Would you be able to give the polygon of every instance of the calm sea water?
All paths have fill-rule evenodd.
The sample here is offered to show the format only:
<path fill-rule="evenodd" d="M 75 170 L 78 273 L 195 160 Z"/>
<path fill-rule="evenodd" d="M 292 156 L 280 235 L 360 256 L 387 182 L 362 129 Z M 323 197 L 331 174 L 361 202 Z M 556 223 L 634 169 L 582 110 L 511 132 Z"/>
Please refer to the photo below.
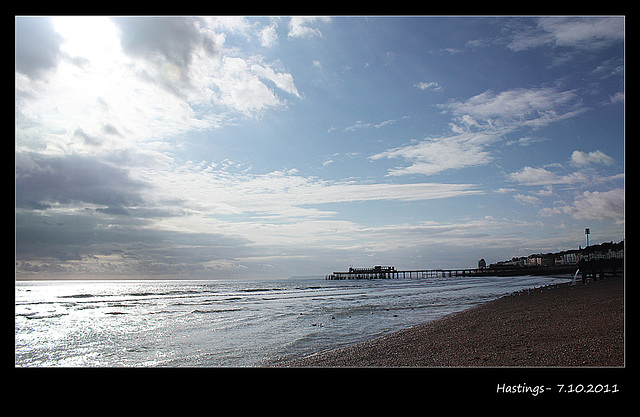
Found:
<path fill-rule="evenodd" d="M 566 278 L 538 277 L 518 277 L 437 278 L 425 279 L 327 281 L 323 280 L 235 281 L 58 281 L 15 283 L 15 366 L 22 366 L 191 367 L 237 367 L 269 365 L 335 347 L 370 339 L 381 334 L 440 318 L 515 291 L 556 283 L 567 282 Z"/>

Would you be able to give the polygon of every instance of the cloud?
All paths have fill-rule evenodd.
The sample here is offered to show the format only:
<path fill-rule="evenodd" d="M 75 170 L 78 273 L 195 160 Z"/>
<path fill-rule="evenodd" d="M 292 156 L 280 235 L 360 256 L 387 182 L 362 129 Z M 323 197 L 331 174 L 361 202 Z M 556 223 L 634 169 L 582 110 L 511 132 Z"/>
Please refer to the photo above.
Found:
<path fill-rule="evenodd" d="M 516 194 L 513 199 L 521 203 L 526 204 L 537 205 L 541 203 L 540 199 L 534 196 L 530 195 Z"/>
<path fill-rule="evenodd" d="M 244 20 L 180 18 L 107 18 L 54 17 L 52 26 L 49 19 L 35 19 L 33 24 L 54 43 L 43 42 L 33 46 L 28 30 L 16 30 L 16 52 L 19 63 L 16 69 L 16 149 L 51 153 L 77 153 L 90 154 L 120 150 L 193 131 L 216 128 L 234 122 L 237 116 L 250 117 L 263 115 L 266 110 L 284 105 L 287 95 L 301 98 L 291 73 L 276 68 L 282 64 L 268 62 L 260 55 L 243 54 L 232 48 L 225 48 L 225 33 L 215 31 L 221 28 L 238 31 L 257 30 L 257 26 L 243 26 Z M 49 56 L 43 51 L 45 47 L 66 58 L 35 64 L 24 58 L 32 55 L 43 58 Z M 19 71 L 35 74 L 47 69 L 48 83 L 35 82 Z M 60 33 L 48 33 L 54 29 Z"/>
<path fill-rule="evenodd" d="M 517 191 L 513 188 L 508 188 L 502 187 L 497 189 L 493 192 L 500 194 L 504 194 Z"/>
<path fill-rule="evenodd" d="M 541 227 L 541 222 L 519 221 L 514 221 L 506 219 L 496 219 L 490 216 L 482 218 L 443 222 L 431 221 L 422 221 L 415 224 L 393 224 L 376 227 L 362 227 L 356 230 L 359 238 L 357 242 L 349 242 L 351 246 L 357 248 L 357 253 L 367 252 L 388 253 L 398 249 L 404 252 L 415 252 L 420 254 L 418 261 L 420 265 L 424 265 L 423 254 L 435 254 L 433 261 L 440 264 L 448 262 L 442 256 L 442 250 L 445 245 L 455 251 L 460 251 L 470 247 L 474 248 L 473 262 L 477 263 L 477 248 L 479 244 L 485 250 L 492 248 L 510 248 L 519 247 L 525 243 L 527 239 L 522 236 L 522 229 Z"/>
<path fill-rule="evenodd" d="M 513 181 L 529 185 L 541 185 L 556 184 L 560 182 L 556 174 L 543 168 L 535 168 L 527 166 L 515 173 L 509 174 L 509 178 Z"/>
<path fill-rule="evenodd" d="M 271 67 L 265 66 L 258 64 L 253 64 L 251 67 L 251 71 L 261 78 L 270 80 L 274 83 L 276 87 L 288 93 L 296 96 L 300 98 L 300 94 L 299 94 L 294 82 L 292 75 L 288 73 L 276 73 Z"/>
<path fill-rule="evenodd" d="M 611 165 L 614 164 L 614 160 L 599 150 L 592 152 L 587 153 L 577 150 L 572 153 L 571 157 L 571 161 L 573 165 L 580 166 L 587 166 L 593 164 Z"/>
<path fill-rule="evenodd" d="M 374 128 L 377 129 L 390 125 L 394 124 L 400 119 L 390 119 L 377 123 L 365 122 L 358 120 L 352 125 L 348 126 L 344 128 L 343 132 L 350 131 L 354 131 L 360 129 Z M 408 118 L 408 116 L 403 116 L 402 119 Z"/>
<path fill-rule="evenodd" d="M 527 129 L 537 129 L 578 115 L 587 110 L 583 107 L 579 98 L 574 91 L 560 91 L 555 88 L 524 88 L 505 91 L 497 94 L 489 90 L 463 101 L 454 101 L 438 106 L 453 116 L 450 126 L 453 134 L 436 138 L 432 137 L 426 138 L 417 144 L 411 144 L 388 150 L 371 156 L 371 160 L 386 158 L 403 158 L 410 162 L 410 166 L 391 168 L 388 175 L 395 176 L 413 174 L 432 175 L 450 169 L 458 169 L 486 164 L 492 160 L 489 146 L 504 140 L 505 135 Z"/>
<path fill-rule="evenodd" d="M 437 82 L 419 82 L 413 85 L 415 87 L 421 90 L 426 91 L 430 90 L 431 91 L 440 91 L 444 88 L 440 87 Z"/>
<path fill-rule="evenodd" d="M 520 146 L 528 146 L 535 143 L 541 142 L 547 140 L 546 138 L 536 137 L 525 136 L 520 138 L 516 140 L 511 140 L 506 142 L 507 146 L 508 145 L 518 144 Z"/>
<path fill-rule="evenodd" d="M 331 22 L 331 18 L 327 17 L 291 17 L 289 24 L 289 29 L 288 38 L 303 38 L 322 37 L 321 31 L 317 28 L 313 28 L 308 24 L 314 23 L 319 21 L 325 23 Z"/>
<path fill-rule="evenodd" d="M 41 77 L 45 71 L 55 68 L 61 55 L 60 45 L 62 44 L 62 39 L 54 30 L 53 24 L 49 18 L 31 17 L 15 17 L 15 65 L 16 71 L 26 75 L 33 79 Z"/>
<path fill-rule="evenodd" d="M 190 165 L 156 174 L 157 184 L 161 187 L 165 184 L 173 190 L 173 196 L 184 202 L 188 207 L 212 214 L 226 214 L 259 213 L 285 218 L 289 216 L 316 218 L 334 214 L 320 211 L 310 206 L 331 203 L 396 200 L 401 201 L 413 201 L 446 198 L 479 193 L 472 184 L 449 184 L 427 183 L 405 184 L 377 183 L 369 184 L 346 181 L 332 181 L 299 175 L 296 170 L 282 171 L 274 171 L 266 174 L 234 173 L 224 168 L 216 169 L 209 166 L 197 166 Z M 200 190 L 209 190 L 204 196 Z"/>
<path fill-rule="evenodd" d="M 359 202 L 412 201 L 450 198 L 481 193 L 473 184 L 418 183 L 414 184 L 366 183 L 354 181 L 335 181 L 303 176 L 294 169 L 258 174 L 240 171 L 237 165 L 226 160 L 222 163 L 148 164 L 128 164 L 136 154 L 108 160 L 87 156 L 47 156 L 19 153 L 16 159 L 16 247 L 17 271 L 22 276 L 34 273 L 134 276 L 161 275 L 210 276 L 231 273 L 241 265 L 250 266 L 256 270 L 258 264 L 272 257 L 282 257 L 282 250 L 293 251 L 291 245 L 311 251 L 319 245 L 326 251 L 353 239 L 353 233 L 363 227 L 355 222 L 336 219 L 336 214 L 327 204 Z"/>
<path fill-rule="evenodd" d="M 487 127 L 539 128 L 564 119 L 576 116 L 586 110 L 582 107 L 581 102 L 575 91 L 563 91 L 550 87 L 525 89 L 521 88 L 505 91 L 497 94 L 489 90 L 463 101 L 456 101 L 440 106 L 445 110 L 459 116 L 468 115 L 481 122 Z"/>
<path fill-rule="evenodd" d="M 384 158 L 402 158 L 413 163 L 409 166 L 389 169 L 389 176 L 395 176 L 415 174 L 430 175 L 449 169 L 456 169 L 487 164 L 491 159 L 490 154 L 484 150 L 480 142 L 485 138 L 477 137 L 482 135 L 466 134 L 442 138 L 428 138 L 417 144 L 404 146 L 388 150 L 371 156 L 370 160 L 376 160 Z"/>
<path fill-rule="evenodd" d="M 23 277 L 35 275 L 44 277 L 59 276 L 66 278 L 76 275 L 92 277 L 103 275 L 110 277 L 152 277 L 167 276 L 196 278 L 201 277 L 215 278 L 223 272 L 209 266 L 218 261 L 229 263 L 236 259 L 257 254 L 248 246 L 250 240 L 216 233 L 189 233 L 151 228 L 148 223 L 132 216 L 114 216 L 108 213 L 83 211 L 67 213 L 55 210 L 47 213 L 21 210 L 16 213 L 16 275 Z"/>
<path fill-rule="evenodd" d="M 598 171 L 594 165 L 613 165 L 615 161 L 610 157 L 600 151 L 596 151 L 587 153 L 579 151 L 574 151 L 566 167 L 573 166 L 578 168 L 578 170 L 564 174 L 557 173 L 544 168 L 524 167 L 519 171 L 507 174 L 507 178 L 511 181 L 528 186 L 543 185 L 544 189 L 534 193 L 540 196 L 550 196 L 556 193 L 551 185 L 560 184 L 564 184 L 573 185 L 581 187 L 590 186 L 601 186 L 608 183 L 617 181 L 624 180 L 624 174 L 619 174 L 611 175 L 603 171 Z M 570 212 L 562 208 L 544 208 L 540 211 L 542 215 L 549 215 Z M 580 213 L 584 210 L 579 209 L 580 204 L 577 204 L 571 213 Z M 514 197 L 521 202 L 525 202 L 525 196 L 519 197 L 519 196 Z M 551 164 L 546 167 L 556 166 L 563 169 L 563 164 Z M 529 202 L 535 202 L 531 198 Z"/>
<path fill-rule="evenodd" d="M 621 103 L 625 103 L 624 102 L 625 95 L 624 92 L 617 92 L 617 93 L 610 97 L 610 102 L 609 104 Z"/>
<path fill-rule="evenodd" d="M 201 49 L 211 56 L 219 52 L 219 47 L 212 38 L 207 37 L 205 32 L 201 32 L 197 27 L 198 19 L 194 18 L 158 17 L 116 17 L 112 19 L 121 30 L 121 42 L 124 52 L 153 60 L 161 59 L 169 61 L 181 67 L 187 67 L 191 61 L 193 52 L 196 48 Z"/>
<path fill-rule="evenodd" d="M 549 17 L 537 19 L 536 27 L 528 27 L 516 33 L 508 46 L 512 51 L 521 51 L 542 46 L 568 47 L 583 50 L 593 50 L 602 48 L 624 40 L 624 17 Z"/>
<path fill-rule="evenodd" d="M 273 25 L 265 26 L 260 32 L 260 42 L 263 47 L 270 47 L 274 46 L 277 42 L 278 37 L 275 24 L 271 24 Z"/>
<path fill-rule="evenodd" d="M 575 219 L 596 220 L 612 219 L 618 221 L 624 221 L 624 189 L 615 189 L 604 192 L 585 192 L 575 200 L 573 206 L 565 211 L 569 212 Z"/>
<path fill-rule="evenodd" d="M 106 163 L 101 158 L 77 155 L 57 156 L 47 156 L 29 153 L 16 153 L 15 175 L 16 207 L 45 209 L 57 204 L 82 204 L 104 206 L 100 209 L 109 209 L 113 213 L 126 214 L 124 207 L 141 204 L 142 200 L 141 192 L 150 186 L 141 181 L 131 178 L 127 170 Z"/>
<path fill-rule="evenodd" d="M 589 182 L 592 178 L 586 174 L 581 172 L 576 172 L 565 175 L 559 175 L 544 168 L 534 168 L 528 166 L 517 172 L 508 175 L 508 178 L 513 181 L 526 185 L 542 185 L 565 184 L 584 183 Z"/>
<path fill-rule="evenodd" d="M 506 175 L 510 180 L 525 185 L 539 185 L 550 186 L 554 184 L 575 184 L 584 183 L 599 184 L 624 178 L 624 175 L 617 175 L 609 176 L 598 173 L 591 169 L 585 169 L 562 175 L 556 173 L 545 168 L 536 168 L 528 166 L 516 172 Z M 595 165 L 613 165 L 615 161 L 600 150 L 588 153 L 576 150 L 572 154 L 569 164 L 578 168 L 586 168 Z"/>
<path fill-rule="evenodd" d="M 624 223 L 625 217 L 624 189 L 619 188 L 608 191 L 602 192 L 595 191 L 593 192 L 586 191 L 575 199 L 573 204 L 551 208 L 545 208 L 541 210 L 541 215 L 568 214 L 579 220 L 613 220 L 617 223 Z"/>
<path fill-rule="evenodd" d="M 211 80 L 218 93 L 216 101 L 228 107 L 249 115 L 261 112 L 271 107 L 279 106 L 283 104 L 279 97 L 262 81 L 266 79 L 273 82 L 275 86 L 300 98 L 291 75 L 287 73 L 277 73 L 271 68 L 253 60 L 236 57 L 224 57 L 221 63 L 220 72 Z"/>

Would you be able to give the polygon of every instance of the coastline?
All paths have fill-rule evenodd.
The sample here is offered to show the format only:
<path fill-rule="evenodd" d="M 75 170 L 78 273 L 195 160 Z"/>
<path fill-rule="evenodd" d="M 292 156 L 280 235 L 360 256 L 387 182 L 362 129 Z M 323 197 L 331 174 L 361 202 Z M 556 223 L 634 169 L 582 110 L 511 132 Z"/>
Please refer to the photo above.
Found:
<path fill-rule="evenodd" d="M 589 282 L 587 286 L 578 281 L 577 285 L 564 284 L 554 285 L 508 295 L 473 308 L 437 320 L 398 331 L 361 343 L 318 353 L 299 359 L 275 365 L 279 367 L 624 367 L 624 278 L 618 277 Z"/>

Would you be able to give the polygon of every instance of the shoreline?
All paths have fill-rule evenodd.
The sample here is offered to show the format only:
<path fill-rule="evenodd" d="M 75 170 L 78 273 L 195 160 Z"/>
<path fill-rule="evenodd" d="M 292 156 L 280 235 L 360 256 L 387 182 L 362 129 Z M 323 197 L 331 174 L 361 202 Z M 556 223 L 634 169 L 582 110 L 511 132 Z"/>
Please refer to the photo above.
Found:
<path fill-rule="evenodd" d="M 434 321 L 414 326 L 359 343 L 316 353 L 299 359 L 273 365 L 277 367 L 624 367 L 624 278 L 616 277 L 591 282 L 587 285 L 564 283 L 513 293 L 461 312 L 455 313 Z"/>

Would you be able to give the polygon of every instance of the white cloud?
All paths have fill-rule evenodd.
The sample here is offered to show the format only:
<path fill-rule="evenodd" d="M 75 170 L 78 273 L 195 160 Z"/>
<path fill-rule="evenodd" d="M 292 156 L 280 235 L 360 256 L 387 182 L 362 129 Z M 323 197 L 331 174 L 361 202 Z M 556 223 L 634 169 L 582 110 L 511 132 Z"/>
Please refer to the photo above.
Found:
<path fill-rule="evenodd" d="M 393 176 L 412 174 L 432 175 L 448 169 L 456 169 L 487 164 L 492 158 L 488 146 L 504 140 L 506 134 L 526 129 L 536 129 L 577 115 L 585 111 L 576 93 L 572 91 L 560 91 L 554 88 L 533 88 L 531 89 L 515 89 L 496 94 L 489 90 L 463 101 L 454 101 L 440 106 L 444 111 L 454 114 L 450 126 L 454 134 L 437 138 L 427 138 L 419 143 L 388 150 L 369 157 L 373 160 L 384 158 L 403 158 L 412 163 L 410 166 L 393 168 L 388 173 Z"/>
<path fill-rule="evenodd" d="M 249 38 L 255 27 L 244 17 L 240 16 L 210 16 L 208 17 L 201 17 L 196 20 L 202 21 L 201 28 L 205 30 L 216 30 L 218 31 L 242 34 Z"/>
<path fill-rule="evenodd" d="M 62 62 L 48 76 L 49 82 L 43 85 L 16 83 L 16 94 L 20 95 L 36 88 L 38 93 L 16 103 L 16 110 L 20 116 L 16 121 L 17 139 L 28 132 L 21 127 L 29 125 L 34 134 L 34 140 L 18 140 L 19 146 L 27 146 L 31 149 L 52 153 L 71 152 L 92 153 L 129 147 L 135 143 L 181 133 L 190 130 L 216 127 L 224 118 L 224 114 L 209 112 L 196 112 L 185 99 L 175 93 L 184 86 L 173 87 L 168 80 L 162 80 L 162 69 L 123 54 L 117 43 L 109 42 L 110 48 L 100 49 L 103 54 L 96 54 L 96 60 L 89 60 L 80 68 L 72 62 Z M 99 138 L 99 146 L 89 146 L 76 135 L 79 130 L 89 137 Z M 119 132 L 115 134 L 105 134 L 105 132 Z M 102 32 L 104 36 L 110 32 Z"/>
<path fill-rule="evenodd" d="M 624 103 L 625 96 L 624 92 L 617 92 L 617 93 L 610 97 L 610 103 L 608 104 L 623 103 Z"/>
<path fill-rule="evenodd" d="M 566 46 L 590 49 L 599 48 L 624 39 L 624 18 L 620 17 L 603 17 L 601 18 L 541 18 L 538 23 L 539 28 L 553 35 L 554 43 L 559 46 Z"/>
<path fill-rule="evenodd" d="M 541 210 L 541 214 L 548 216 L 559 214 L 568 214 L 579 220 L 613 220 L 617 223 L 624 223 L 625 215 L 624 189 L 619 188 L 603 192 L 591 192 L 587 191 L 577 197 L 574 201 L 573 205 L 558 206 L 553 208 L 545 208 Z"/>
<path fill-rule="evenodd" d="M 253 58 L 246 58 L 226 56 L 221 59 L 219 68 L 206 78 L 206 83 L 203 87 L 214 101 L 232 109 L 249 115 L 260 112 L 270 107 L 279 106 L 284 103 L 262 80 L 266 79 L 273 82 L 279 89 L 299 97 L 298 93 L 291 75 L 287 73 L 277 73 L 272 68 Z"/>
<path fill-rule="evenodd" d="M 584 111 L 577 95 L 574 91 L 559 91 L 554 87 L 526 89 L 522 88 L 505 91 L 497 94 L 489 90 L 460 102 L 454 102 L 440 106 L 456 115 L 468 115 L 477 120 L 495 127 L 501 127 L 522 128 L 526 127 L 537 128 L 577 115 Z"/>
<path fill-rule="evenodd" d="M 329 159 L 325 161 L 322 164 L 322 166 L 326 166 L 325 167 L 333 163 L 334 161 L 333 159 Z"/>
<path fill-rule="evenodd" d="M 16 149 L 54 153 L 92 153 L 124 149 L 195 130 L 210 129 L 232 122 L 238 113 L 252 116 L 285 104 L 278 92 L 300 97 L 291 73 L 277 70 L 260 56 L 240 54 L 235 48 L 225 48 L 225 33 L 216 31 L 222 29 L 245 34 L 254 27 L 243 19 L 149 18 L 116 18 L 97 17 L 88 19 L 76 17 L 55 18 L 53 28 L 59 32 L 59 41 L 55 46 L 66 57 L 53 66 L 47 64 L 46 82 L 29 78 L 16 70 Z"/>
<path fill-rule="evenodd" d="M 573 207 L 567 211 L 577 219 L 594 220 L 612 219 L 618 221 L 624 221 L 624 189 L 615 189 L 607 192 L 584 192 L 582 196 L 578 197 L 575 201 Z"/>
<path fill-rule="evenodd" d="M 524 167 L 523 169 L 514 173 L 508 175 L 510 179 L 516 182 L 529 185 L 542 185 L 555 184 L 559 183 L 558 176 L 554 173 L 542 168 Z"/>
<path fill-rule="evenodd" d="M 543 189 L 536 192 L 534 194 L 541 196 L 545 196 L 546 197 L 554 195 L 554 193 L 552 185 L 545 185 Z"/>
<path fill-rule="evenodd" d="M 564 184 L 585 183 L 590 181 L 593 178 L 583 172 L 576 172 L 564 175 L 560 175 L 542 168 L 524 167 L 522 170 L 508 175 L 508 178 L 513 181 L 526 185 L 543 185 Z"/>
<path fill-rule="evenodd" d="M 537 205 L 541 203 L 540 199 L 534 196 L 530 195 L 517 194 L 513 196 L 515 200 L 523 204 L 528 204 Z"/>
<path fill-rule="evenodd" d="M 378 123 L 364 122 L 360 120 L 356 121 L 353 125 L 348 126 L 343 130 L 344 132 L 349 131 L 354 131 L 360 129 L 374 128 L 377 129 L 396 123 L 399 119 L 390 119 Z M 408 116 L 403 116 L 402 119 L 408 118 Z"/>
<path fill-rule="evenodd" d="M 426 91 L 430 90 L 433 91 L 440 91 L 444 88 L 440 87 L 437 82 L 419 82 L 413 85 L 415 87 L 421 90 Z"/>
<path fill-rule="evenodd" d="M 210 233 L 229 235 L 249 240 L 255 244 L 299 244 L 318 241 L 331 241 L 349 239 L 349 231 L 362 227 L 353 222 L 335 219 L 336 212 L 321 205 L 332 203 L 391 201 L 417 201 L 449 198 L 482 193 L 473 184 L 449 184 L 427 183 L 405 184 L 377 183 L 370 184 L 353 181 L 333 181 L 300 175 L 296 170 L 276 171 L 265 174 L 253 174 L 246 172 L 236 172 L 233 166 L 213 166 L 207 163 L 188 163 L 181 166 L 174 165 L 169 169 L 139 170 L 139 178 L 153 180 L 155 197 L 147 192 L 147 203 L 157 205 L 173 212 L 188 211 L 188 216 L 170 216 L 157 220 L 154 225 L 155 229 L 185 233 L 198 233 L 205 229 Z M 167 196 L 171 196 L 172 202 L 167 202 Z"/>
<path fill-rule="evenodd" d="M 504 194 L 517 191 L 513 188 L 508 188 L 502 187 L 497 189 L 493 192 L 500 194 Z"/>
<path fill-rule="evenodd" d="M 270 80 L 280 89 L 290 94 L 300 97 L 300 95 L 294 83 L 293 76 L 288 73 L 276 73 L 273 68 L 259 64 L 253 64 L 251 67 L 251 71 L 253 72 L 261 78 Z"/>
<path fill-rule="evenodd" d="M 273 24 L 263 28 L 260 32 L 260 42 L 263 47 L 270 47 L 274 46 L 277 42 L 277 37 L 278 37 L 275 24 Z"/>
<path fill-rule="evenodd" d="M 611 165 L 614 164 L 614 160 L 599 150 L 592 152 L 587 153 L 577 150 L 572 153 L 571 158 L 572 164 L 579 166 L 587 166 L 593 164 Z"/>
<path fill-rule="evenodd" d="M 322 37 L 321 31 L 317 28 L 311 27 L 310 24 L 320 21 L 320 22 L 327 23 L 331 22 L 331 18 L 327 17 L 304 17 L 299 16 L 295 17 L 291 17 L 289 24 L 289 29 L 288 38 L 303 38 Z"/>
<path fill-rule="evenodd" d="M 412 162 L 411 166 L 394 168 L 389 171 L 389 176 L 394 176 L 414 174 L 432 175 L 448 169 L 455 169 L 486 164 L 491 160 L 490 154 L 483 149 L 481 143 L 483 139 L 471 134 L 464 134 L 443 138 L 428 138 L 415 145 L 409 145 L 385 151 L 370 157 L 371 161 L 386 158 L 402 158 Z"/>
<path fill-rule="evenodd" d="M 520 138 L 517 140 L 512 140 L 505 143 L 508 145 L 518 144 L 520 146 L 528 146 L 535 143 L 541 142 L 546 140 L 548 139 L 538 137 L 533 137 L 527 136 Z"/>
<path fill-rule="evenodd" d="M 458 250 L 464 247 L 476 247 L 479 243 L 483 248 L 496 247 L 516 247 L 521 245 L 526 241 L 521 236 L 521 228 L 541 227 L 541 222 L 519 221 L 514 221 L 506 219 L 497 219 L 490 216 L 477 219 L 464 219 L 446 222 L 424 221 L 413 224 L 394 224 L 377 227 L 361 227 L 357 229 L 359 250 L 365 250 L 388 251 L 390 247 L 401 248 L 424 248 L 425 244 L 440 246 L 445 245 L 450 245 Z M 442 258 L 437 260 L 442 263 Z"/>
<path fill-rule="evenodd" d="M 174 196 L 193 203 L 193 207 L 207 207 L 207 213 L 226 212 L 240 213 L 261 212 L 279 215 L 296 210 L 302 215 L 306 215 L 306 209 L 314 216 L 319 213 L 314 210 L 299 207 L 320 204 L 342 202 L 388 200 L 413 201 L 446 198 L 479 193 L 472 184 L 444 184 L 432 183 L 398 184 L 381 183 L 373 184 L 362 184 L 355 182 L 328 181 L 299 175 L 296 170 L 278 171 L 260 175 L 245 173 L 232 174 L 225 168 L 215 170 L 211 165 L 203 164 L 198 165 L 188 164 L 168 171 L 160 172 L 154 171 L 153 175 L 158 184 L 167 184 Z M 203 189 L 209 190 L 206 195 L 201 194 Z"/>
<path fill-rule="evenodd" d="M 593 50 L 608 46 L 616 42 L 624 40 L 624 17 L 550 17 L 538 19 L 536 28 L 529 27 L 517 33 L 507 46 L 516 52 L 547 45 L 563 47 L 568 47 L 585 50 Z"/>

